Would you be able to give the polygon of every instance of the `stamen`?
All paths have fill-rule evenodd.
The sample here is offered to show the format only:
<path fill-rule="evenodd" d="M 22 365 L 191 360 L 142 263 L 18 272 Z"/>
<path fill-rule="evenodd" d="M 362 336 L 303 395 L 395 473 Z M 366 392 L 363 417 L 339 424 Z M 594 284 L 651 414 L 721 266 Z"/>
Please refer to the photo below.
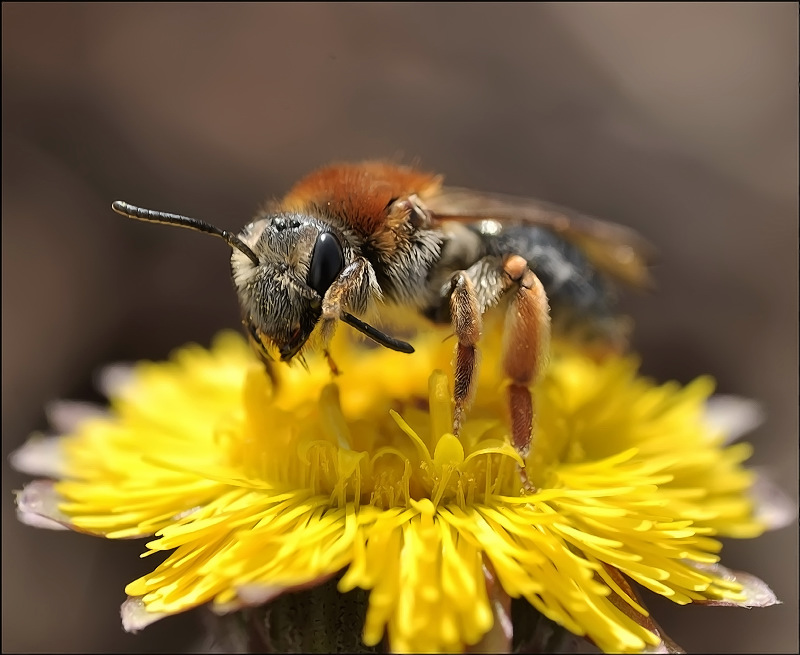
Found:
<path fill-rule="evenodd" d="M 411 438 L 419 453 L 420 457 L 425 464 L 431 465 L 433 464 L 430 453 L 426 445 L 415 432 L 397 412 L 393 410 L 389 410 L 390 415 L 401 429 L 405 433 Z"/>
<path fill-rule="evenodd" d="M 451 395 L 448 388 L 448 378 L 441 370 L 435 370 L 429 378 L 429 403 L 431 434 L 431 447 L 435 448 L 441 436 L 452 431 L 453 427 L 453 420 L 451 402 Z"/>

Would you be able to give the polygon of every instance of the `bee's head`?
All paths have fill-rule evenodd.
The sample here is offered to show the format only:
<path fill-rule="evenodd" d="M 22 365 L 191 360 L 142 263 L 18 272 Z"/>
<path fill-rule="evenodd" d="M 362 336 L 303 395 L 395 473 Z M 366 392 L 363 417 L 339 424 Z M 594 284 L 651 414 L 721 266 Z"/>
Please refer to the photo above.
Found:
<path fill-rule="evenodd" d="M 199 220 L 179 215 L 144 209 L 118 201 L 111 206 L 117 213 L 138 220 L 176 225 L 215 235 L 225 240 L 233 250 L 231 261 L 232 276 L 239 298 L 245 324 L 256 347 L 271 358 L 289 362 L 309 343 L 320 320 L 325 297 L 347 266 L 355 261 L 357 254 L 334 227 L 320 219 L 296 212 L 279 212 L 253 222 L 237 236 Z M 409 344 L 388 336 L 345 311 L 341 311 L 340 319 L 383 346 L 406 353 L 414 352 Z"/>
<path fill-rule="evenodd" d="M 242 308 L 244 321 L 251 335 L 272 358 L 288 362 L 306 346 L 322 315 L 322 304 L 326 293 L 349 263 L 353 261 L 355 253 L 331 227 L 318 219 L 297 213 L 278 213 L 259 220 L 247 226 L 240 235 L 242 242 L 248 245 L 258 258 L 257 266 L 243 251 L 234 250 L 231 259 L 232 274 Z"/>

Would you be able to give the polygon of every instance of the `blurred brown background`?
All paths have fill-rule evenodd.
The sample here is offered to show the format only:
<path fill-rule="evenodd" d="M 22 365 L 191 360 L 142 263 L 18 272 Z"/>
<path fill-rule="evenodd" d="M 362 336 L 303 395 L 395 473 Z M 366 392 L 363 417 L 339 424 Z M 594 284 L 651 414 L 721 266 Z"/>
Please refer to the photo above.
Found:
<path fill-rule="evenodd" d="M 750 437 L 757 449 L 751 463 L 769 466 L 782 486 L 797 500 L 798 389 L 797 4 L 780 4 L 202 4 L 2 4 L 3 211 L 3 456 L 7 456 L 33 430 L 46 428 L 43 405 L 58 397 L 91 398 L 92 373 L 109 361 L 165 357 L 171 348 L 193 339 L 205 344 L 217 330 L 239 324 L 224 244 L 199 235 L 122 220 L 109 209 L 115 198 L 203 218 L 230 229 L 241 228 L 264 198 L 283 193 L 295 179 L 328 160 L 399 155 L 444 173 L 452 184 L 540 197 L 633 226 L 660 247 L 657 295 L 629 297 L 626 307 L 635 317 L 647 374 L 686 381 L 703 372 L 717 376 L 720 390 L 763 400 L 769 421 Z M 137 558 L 142 542 L 109 542 L 17 525 L 12 493 L 24 479 L 3 465 L 3 651 L 178 651 L 196 648 L 200 619 L 192 614 L 158 623 L 137 636 L 123 634 L 117 614 L 125 582 L 154 566 Z M 650 600 L 668 633 L 691 652 L 797 652 L 797 525 L 754 541 L 726 542 L 725 564 L 757 573 L 776 590 L 784 605 L 764 610 L 688 607 Z"/>

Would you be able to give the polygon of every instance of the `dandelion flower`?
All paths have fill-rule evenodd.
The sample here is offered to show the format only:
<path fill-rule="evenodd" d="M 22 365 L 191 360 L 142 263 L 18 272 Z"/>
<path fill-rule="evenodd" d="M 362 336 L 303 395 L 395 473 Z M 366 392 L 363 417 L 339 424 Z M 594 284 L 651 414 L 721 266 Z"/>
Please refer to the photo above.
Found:
<path fill-rule="evenodd" d="M 638 375 L 634 357 L 614 357 L 600 363 L 555 343 L 549 370 L 534 391 L 538 412 L 533 450 L 525 463 L 536 491 L 522 490 L 517 468 L 523 461 L 509 445 L 503 379 L 495 362 L 500 340 L 486 338 L 476 398 L 458 439 L 453 435 L 449 380 L 452 345 L 436 330 L 417 339 L 411 356 L 335 339 L 331 351 L 341 373 L 333 379 L 322 359 L 308 367 L 280 367 L 276 387 L 239 336 L 225 332 L 209 350 L 193 345 L 179 349 L 168 362 L 136 364 L 126 375 L 107 376 L 109 412 L 66 412 L 69 432 L 57 438 L 35 438 L 14 457 L 16 467 L 53 479 L 31 483 L 18 496 L 19 516 L 29 524 L 59 526 L 112 539 L 151 537 L 144 556 L 169 553 L 153 571 L 127 586 L 122 622 L 133 631 L 160 618 L 208 604 L 220 614 L 268 603 L 280 595 L 333 583 L 341 594 L 360 588 L 369 605 L 359 635 L 367 647 L 385 642 L 395 652 L 459 652 L 468 647 L 509 649 L 511 644 L 510 599 L 520 599 L 542 616 L 609 653 L 673 649 L 634 591 L 637 584 L 680 604 L 770 605 L 777 600 L 763 582 L 719 565 L 720 537 L 756 537 L 768 526 L 753 498 L 754 476 L 741 466 L 751 453 L 748 444 L 730 444 L 705 413 L 713 382 L 703 377 L 686 386 L 654 383 Z"/>

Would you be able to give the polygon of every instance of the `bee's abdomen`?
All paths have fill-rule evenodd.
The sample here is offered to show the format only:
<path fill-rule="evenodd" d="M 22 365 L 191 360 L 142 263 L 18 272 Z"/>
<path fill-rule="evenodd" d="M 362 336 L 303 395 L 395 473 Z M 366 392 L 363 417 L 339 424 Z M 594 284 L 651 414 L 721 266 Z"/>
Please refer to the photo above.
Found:
<path fill-rule="evenodd" d="M 497 234 L 481 234 L 488 255 L 503 256 L 514 254 L 523 257 L 542 283 L 549 299 L 554 329 L 563 332 L 586 332 L 588 336 L 606 336 L 616 338 L 615 332 L 618 328 L 614 307 L 614 293 L 606 278 L 596 269 L 578 247 L 544 228 L 520 225 L 507 227 Z"/>

